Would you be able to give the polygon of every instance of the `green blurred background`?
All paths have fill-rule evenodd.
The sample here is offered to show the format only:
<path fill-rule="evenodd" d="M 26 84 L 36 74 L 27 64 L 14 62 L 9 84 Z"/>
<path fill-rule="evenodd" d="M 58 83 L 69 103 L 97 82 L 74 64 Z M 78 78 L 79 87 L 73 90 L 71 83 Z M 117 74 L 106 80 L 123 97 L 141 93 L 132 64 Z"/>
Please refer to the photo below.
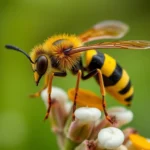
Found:
<path fill-rule="evenodd" d="M 111 19 L 120 20 L 126 22 L 130 27 L 130 33 L 122 39 L 126 40 L 135 39 L 150 40 L 150 1 L 146 0 L 127 0 L 123 1 L 111 0 L 1 0 L 0 3 L 0 60 L 0 117 L 0 150 L 16 150 L 57 149 L 56 139 L 50 130 L 49 122 L 43 122 L 43 118 L 45 114 L 45 107 L 40 98 L 36 99 L 32 99 L 28 98 L 28 95 L 37 91 L 41 87 L 36 87 L 33 79 L 33 75 L 29 61 L 21 54 L 14 52 L 5 50 L 4 45 L 9 43 L 17 46 L 29 52 L 34 45 L 41 43 L 48 37 L 54 34 L 64 33 L 79 34 L 81 33 L 99 21 Z M 135 88 L 135 96 L 131 109 L 134 113 L 134 121 L 129 125 L 136 128 L 142 135 L 150 138 L 150 66 L 150 51 L 106 50 L 101 50 L 115 57 L 121 65 L 127 70 L 131 78 Z M 57 78 L 54 80 L 54 84 L 63 88 L 67 91 L 68 88 L 74 87 L 76 78 L 69 75 L 67 78 Z M 94 80 L 92 79 L 81 83 L 81 88 L 92 89 L 95 93 L 99 94 L 99 90 L 98 86 Z M 120 104 L 107 95 L 108 106 L 120 105 Z M 41 82 L 39 86 L 43 86 Z"/>

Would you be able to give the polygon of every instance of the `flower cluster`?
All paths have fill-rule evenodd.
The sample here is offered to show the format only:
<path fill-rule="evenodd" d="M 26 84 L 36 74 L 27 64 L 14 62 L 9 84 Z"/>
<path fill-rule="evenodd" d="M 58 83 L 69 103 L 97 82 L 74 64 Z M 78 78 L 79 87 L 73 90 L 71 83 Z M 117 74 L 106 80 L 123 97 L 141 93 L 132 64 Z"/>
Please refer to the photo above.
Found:
<path fill-rule="evenodd" d="M 80 89 L 78 95 L 78 103 L 79 105 L 75 112 L 75 120 L 72 120 L 72 103 L 68 99 L 72 99 L 73 92 L 71 90 L 68 95 L 60 88 L 53 87 L 51 96 L 52 98 L 52 103 L 51 112 L 49 116 L 50 121 L 52 130 L 56 135 L 58 142 L 59 148 L 62 150 L 101 150 L 105 149 L 122 150 L 150 150 L 150 142 L 145 138 L 139 135 L 137 131 L 133 128 L 129 127 L 122 130 L 120 128 L 133 120 L 133 113 L 129 110 L 123 107 L 117 107 L 109 108 L 108 111 L 109 115 L 116 118 L 116 123 L 110 124 L 101 113 L 101 108 L 100 103 L 96 104 L 101 101 L 96 95 L 91 92 Z M 47 97 L 48 97 L 47 93 L 47 89 L 42 91 L 41 96 L 47 108 L 48 106 Z M 87 103 L 88 107 L 81 107 L 83 102 Z M 95 107 L 94 108 L 93 103 L 95 103 Z M 68 97 L 69 94 L 69 98 Z"/>

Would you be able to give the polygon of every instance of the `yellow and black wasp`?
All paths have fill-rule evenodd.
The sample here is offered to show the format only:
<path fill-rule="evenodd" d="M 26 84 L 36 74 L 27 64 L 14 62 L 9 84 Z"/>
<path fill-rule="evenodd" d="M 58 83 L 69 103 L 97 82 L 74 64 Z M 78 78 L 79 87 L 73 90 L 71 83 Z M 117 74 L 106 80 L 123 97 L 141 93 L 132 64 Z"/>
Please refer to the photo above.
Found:
<path fill-rule="evenodd" d="M 6 45 L 6 48 L 20 52 L 24 54 L 28 58 L 32 65 L 36 84 L 37 86 L 42 76 L 45 76 L 45 83 L 43 89 L 48 87 L 48 100 L 49 106 L 46 114 L 45 119 L 47 119 L 50 111 L 51 105 L 51 95 L 52 81 L 54 76 L 66 77 L 68 69 L 73 74 L 77 75 L 76 85 L 74 98 L 73 113 L 76 108 L 76 101 L 78 93 L 80 79 L 85 80 L 94 77 L 100 87 L 101 92 L 102 96 L 102 103 L 104 112 L 107 119 L 111 122 L 113 122 L 107 113 L 105 106 L 105 88 L 108 93 L 114 97 L 122 103 L 126 105 L 130 105 L 134 92 L 130 79 L 126 71 L 117 63 L 115 59 L 108 55 L 104 53 L 97 51 L 97 49 L 109 49 L 113 48 L 126 49 L 141 49 L 141 50 L 150 48 L 150 41 L 131 40 L 129 41 L 105 42 L 87 46 L 84 46 L 86 42 L 104 39 L 118 39 L 122 37 L 127 33 L 128 29 L 127 25 L 119 21 L 104 21 L 95 25 L 90 29 L 86 32 L 78 36 L 65 34 L 56 35 L 49 38 L 42 44 L 34 47 L 29 56 L 25 51 L 11 45 Z M 42 88 L 40 91 L 32 95 L 32 97 L 36 97 L 40 95 Z M 85 64 L 83 64 L 83 57 L 85 57 Z M 87 73 L 85 76 L 85 71 Z"/>

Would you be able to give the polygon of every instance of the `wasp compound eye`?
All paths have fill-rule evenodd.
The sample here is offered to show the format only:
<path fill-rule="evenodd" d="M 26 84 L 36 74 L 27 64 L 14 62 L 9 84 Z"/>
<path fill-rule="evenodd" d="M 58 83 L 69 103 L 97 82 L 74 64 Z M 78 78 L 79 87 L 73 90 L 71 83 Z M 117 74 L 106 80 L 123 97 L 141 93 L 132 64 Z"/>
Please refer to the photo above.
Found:
<path fill-rule="evenodd" d="M 39 75 L 43 75 L 46 71 L 48 66 L 48 61 L 46 57 L 44 56 L 40 56 L 37 60 L 37 69 L 36 67 L 37 72 Z"/>

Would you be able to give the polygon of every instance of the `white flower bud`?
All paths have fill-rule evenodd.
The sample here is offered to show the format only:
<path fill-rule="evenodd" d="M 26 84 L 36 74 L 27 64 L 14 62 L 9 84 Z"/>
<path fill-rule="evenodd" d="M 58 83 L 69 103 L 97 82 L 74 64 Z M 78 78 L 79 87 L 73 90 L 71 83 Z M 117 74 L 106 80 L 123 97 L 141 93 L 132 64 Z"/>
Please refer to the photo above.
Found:
<path fill-rule="evenodd" d="M 65 102 L 65 109 L 68 115 L 69 112 L 70 114 L 70 112 L 72 108 L 72 103 L 71 102 L 67 102 L 66 104 Z"/>
<path fill-rule="evenodd" d="M 119 126 L 126 124 L 132 121 L 133 117 L 133 115 L 132 111 L 125 109 L 127 108 L 121 107 L 113 107 L 109 109 L 108 112 L 111 116 L 115 116 L 118 124 L 119 124 Z"/>
<path fill-rule="evenodd" d="M 89 122 L 96 121 L 100 118 L 101 114 L 101 111 L 99 109 L 95 108 L 81 107 L 77 109 L 76 109 L 75 113 L 75 117 L 79 120 L 83 122 Z"/>
<path fill-rule="evenodd" d="M 60 101 L 58 102 L 65 103 L 68 99 L 68 97 L 64 90 L 63 90 L 60 88 L 56 87 L 52 87 L 51 98 Z M 48 107 L 48 97 L 47 88 L 45 89 L 41 92 L 41 96 L 46 106 Z"/>
<path fill-rule="evenodd" d="M 81 107 L 81 108 L 76 109 L 75 114 L 75 120 L 71 122 L 71 123 L 68 129 L 67 129 L 68 131 L 66 132 L 68 139 L 77 143 L 80 143 L 87 139 L 88 139 L 92 132 L 95 122 L 96 121 L 100 118 L 101 114 L 100 110 L 99 110 L 96 108 Z"/>
<path fill-rule="evenodd" d="M 99 147 L 107 149 L 115 149 L 119 147 L 124 141 L 124 136 L 123 132 L 119 129 L 114 127 L 107 127 L 109 128 L 105 128 L 100 131 L 98 135 L 98 143 Z"/>

